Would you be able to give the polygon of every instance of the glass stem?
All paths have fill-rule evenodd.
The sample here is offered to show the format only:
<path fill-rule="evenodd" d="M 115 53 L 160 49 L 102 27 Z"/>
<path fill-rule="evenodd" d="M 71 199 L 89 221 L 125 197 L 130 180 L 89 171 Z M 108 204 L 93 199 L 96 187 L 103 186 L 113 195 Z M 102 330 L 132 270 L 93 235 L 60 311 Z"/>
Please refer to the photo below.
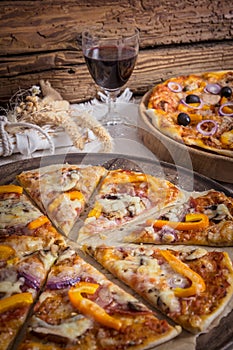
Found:
<path fill-rule="evenodd" d="M 118 93 L 118 90 L 114 90 L 116 91 L 109 91 L 107 92 L 108 100 L 108 115 L 116 115 L 116 101 Z"/>
<path fill-rule="evenodd" d="M 105 114 L 101 120 L 102 124 L 109 125 L 115 125 L 124 123 L 124 121 L 119 113 L 117 109 L 116 102 L 117 97 L 120 91 L 120 89 L 116 89 L 118 90 L 110 91 L 105 90 L 105 93 L 107 96 L 106 102 L 107 106 L 108 109 L 106 114 Z"/>

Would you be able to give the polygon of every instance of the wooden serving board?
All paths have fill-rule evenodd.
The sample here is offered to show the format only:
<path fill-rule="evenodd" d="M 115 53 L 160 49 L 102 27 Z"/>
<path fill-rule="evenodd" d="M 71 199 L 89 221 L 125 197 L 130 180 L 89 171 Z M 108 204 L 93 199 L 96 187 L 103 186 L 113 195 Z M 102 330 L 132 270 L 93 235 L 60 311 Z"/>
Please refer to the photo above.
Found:
<path fill-rule="evenodd" d="M 180 143 L 161 133 L 152 123 L 146 112 L 148 101 L 151 93 L 150 89 L 143 97 L 139 106 L 139 126 L 138 131 L 139 135 L 146 147 L 147 147 L 160 159 L 164 161 L 169 162 L 185 167 L 192 165 L 193 169 L 199 173 L 207 176 L 219 181 L 230 183 L 233 183 L 233 177 L 232 173 L 233 169 L 233 158 L 226 156 L 220 155 Z"/>
<path fill-rule="evenodd" d="M 137 157 L 127 156 L 119 156 L 119 154 L 83 154 L 71 153 L 52 156 L 39 157 L 28 160 L 23 160 L 0 166 L 0 185 L 15 182 L 16 175 L 24 171 L 52 164 L 62 164 L 66 162 L 71 164 L 94 165 L 102 165 L 109 169 L 118 169 L 118 168 L 135 170 L 149 173 L 155 176 L 161 177 L 172 182 L 186 190 L 204 191 L 211 189 L 222 191 L 231 197 L 232 193 L 228 189 L 214 181 L 204 176 L 181 167 L 161 161 L 155 161 L 147 160 Z M 231 350 L 233 347 L 233 341 L 232 337 L 233 331 L 233 309 L 226 317 L 222 318 L 218 326 L 207 333 L 199 336 L 196 343 L 196 350 L 207 350 Z M 159 350 L 167 349 L 166 342 L 164 346 L 159 346 Z"/>

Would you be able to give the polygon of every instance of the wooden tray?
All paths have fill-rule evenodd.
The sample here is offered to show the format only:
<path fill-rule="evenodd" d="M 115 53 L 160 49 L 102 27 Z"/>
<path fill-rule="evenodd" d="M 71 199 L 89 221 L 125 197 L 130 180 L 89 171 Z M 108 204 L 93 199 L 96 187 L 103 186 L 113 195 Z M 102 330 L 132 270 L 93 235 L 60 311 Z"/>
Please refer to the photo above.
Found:
<path fill-rule="evenodd" d="M 139 106 L 139 126 L 138 131 L 139 135 L 146 147 L 148 147 L 159 159 L 185 167 L 193 167 L 193 170 L 219 181 L 230 183 L 233 183 L 233 177 L 232 173 L 233 167 L 233 158 L 216 154 L 203 150 L 198 149 L 191 146 L 187 146 L 161 133 L 152 123 L 146 112 L 148 102 L 151 92 L 151 90 L 145 94 L 142 99 Z"/>
<path fill-rule="evenodd" d="M 204 176 L 181 167 L 161 161 L 154 161 L 137 157 L 130 156 L 128 157 L 117 154 L 86 154 L 70 153 L 66 154 L 33 158 L 29 160 L 23 160 L 0 166 L 0 185 L 14 182 L 16 175 L 23 171 L 37 168 L 43 166 L 67 162 L 71 164 L 83 164 L 102 165 L 109 169 L 115 169 L 119 168 L 136 170 L 150 173 L 153 175 L 162 177 L 188 190 L 190 186 L 196 191 L 204 191 L 212 188 L 226 193 L 226 195 L 232 195 L 225 187 L 210 179 Z M 196 350 L 231 350 L 233 347 L 233 341 L 232 337 L 233 331 L 233 310 L 226 317 L 222 318 L 218 326 L 214 328 L 206 334 L 200 335 L 197 339 Z"/>

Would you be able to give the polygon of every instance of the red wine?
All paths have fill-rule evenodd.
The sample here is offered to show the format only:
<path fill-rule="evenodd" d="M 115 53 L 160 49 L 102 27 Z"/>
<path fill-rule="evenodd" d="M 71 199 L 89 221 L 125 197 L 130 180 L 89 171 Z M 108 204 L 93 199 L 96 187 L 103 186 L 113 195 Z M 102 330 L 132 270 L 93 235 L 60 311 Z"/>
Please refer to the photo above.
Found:
<path fill-rule="evenodd" d="M 137 53 L 134 48 L 125 46 L 124 47 L 114 46 L 104 46 L 100 47 L 95 47 L 88 50 L 84 56 L 90 73 L 96 84 L 106 89 L 111 90 L 115 90 L 123 86 L 127 82 L 131 75 L 137 58 Z"/>

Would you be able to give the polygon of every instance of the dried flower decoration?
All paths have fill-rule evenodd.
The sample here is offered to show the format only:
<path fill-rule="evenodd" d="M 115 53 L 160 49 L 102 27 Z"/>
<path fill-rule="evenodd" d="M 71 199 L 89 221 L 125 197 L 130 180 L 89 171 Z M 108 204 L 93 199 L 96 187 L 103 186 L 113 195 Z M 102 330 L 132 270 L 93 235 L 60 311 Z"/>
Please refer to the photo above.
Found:
<path fill-rule="evenodd" d="M 61 95 L 54 89 L 48 81 L 40 80 L 40 86 L 34 85 L 28 90 L 20 90 L 13 96 L 9 102 L 9 108 L 6 115 L 8 120 L 13 123 L 20 122 L 35 124 L 40 127 L 48 124 L 55 127 L 62 127 L 69 136 L 72 141 L 74 146 L 81 150 L 83 149 L 87 139 L 86 135 L 83 134 L 83 129 L 87 128 L 90 129 L 101 143 L 102 147 L 101 151 L 106 152 L 111 152 L 113 146 L 111 137 L 106 129 L 95 119 L 89 113 L 85 112 L 75 118 L 71 116 L 71 110 L 69 102 L 63 99 Z"/>
<path fill-rule="evenodd" d="M 40 95 L 41 91 L 40 87 L 36 85 L 33 85 L 30 89 L 29 91 L 31 92 L 32 96 Z"/>

